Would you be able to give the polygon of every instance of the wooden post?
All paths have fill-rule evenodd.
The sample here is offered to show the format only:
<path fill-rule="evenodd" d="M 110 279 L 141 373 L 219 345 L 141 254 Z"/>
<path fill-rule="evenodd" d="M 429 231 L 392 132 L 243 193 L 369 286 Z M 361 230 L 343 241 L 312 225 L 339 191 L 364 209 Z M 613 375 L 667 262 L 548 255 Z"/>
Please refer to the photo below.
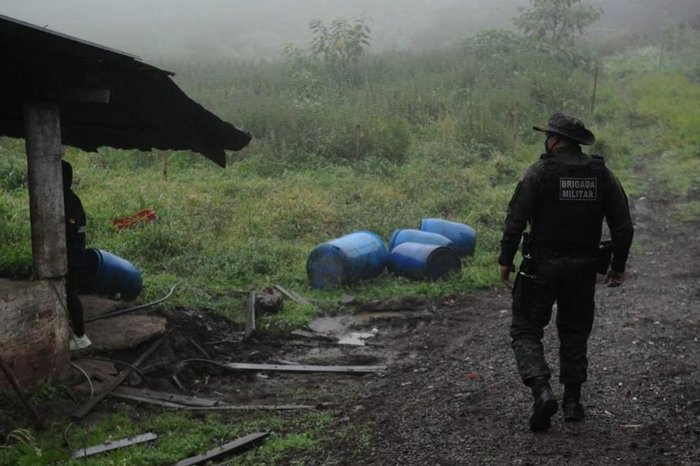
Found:
<path fill-rule="evenodd" d="M 248 296 L 246 307 L 246 315 L 245 332 L 244 337 L 247 339 L 251 337 L 255 333 L 256 329 L 255 304 L 255 292 L 251 291 Z"/>
<path fill-rule="evenodd" d="M 65 234 L 64 201 L 62 183 L 60 117 L 58 104 L 49 103 L 26 103 L 24 107 L 25 142 L 28 165 L 28 178 L 30 202 L 30 213 L 34 277 L 40 279 L 62 277 L 67 271 Z"/>

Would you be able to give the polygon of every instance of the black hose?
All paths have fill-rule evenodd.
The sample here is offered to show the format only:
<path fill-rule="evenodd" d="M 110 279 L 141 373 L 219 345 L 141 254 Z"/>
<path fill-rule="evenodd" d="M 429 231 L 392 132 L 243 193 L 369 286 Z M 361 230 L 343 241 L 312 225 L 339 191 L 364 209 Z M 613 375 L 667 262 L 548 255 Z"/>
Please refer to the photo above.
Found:
<path fill-rule="evenodd" d="M 130 308 L 117 310 L 89 318 L 90 319 L 85 319 L 85 323 L 90 322 L 105 318 L 113 317 L 145 308 L 158 304 L 168 299 L 173 293 L 175 289 L 180 283 L 177 283 L 171 287 L 167 295 L 157 300 Z"/>

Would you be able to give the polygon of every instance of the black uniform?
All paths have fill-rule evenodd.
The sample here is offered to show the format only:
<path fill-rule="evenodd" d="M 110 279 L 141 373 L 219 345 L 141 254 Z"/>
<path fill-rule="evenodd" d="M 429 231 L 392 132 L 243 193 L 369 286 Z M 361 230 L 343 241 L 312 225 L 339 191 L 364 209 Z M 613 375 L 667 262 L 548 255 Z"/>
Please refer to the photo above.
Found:
<path fill-rule="evenodd" d="M 551 371 L 545 361 L 542 340 L 544 327 L 549 323 L 554 303 L 558 306 L 556 321 L 560 342 L 560 381 L 564 384 L 580 384 L 587 379 L 587 343 L 593 323 L 597 257 L 604 217 L 609 227 L 613 246 L 612 270 L 623 273 L 633 235 L 633 228 L 626 196 L 618 180 L 604 164 L 602 157 L 585 155 L 577 145 L 563 151 L 544 155 L 529 168 L 517 187 L 509 205 L 501 244 L 500 265 L 511 265 L 526 227 L 530 224 L 529 241 L 513 290 L 513 314 L 510 333 L 518 369 L 523 381 L 549 379 Z"/>
<path fill-rule="evenodd" d="M 72 181 L 72 168 L 68 162 L 62 161 L 66 240 L 68 272 L 66 278 L 66 287 L 68 311 L 70 315 L 73 332 L 77 337 L 85 334 L 84 316 L 83 307 L 79 297 L 79 292 L 86 275 L 86 261 L 85 257 L 86 239 L 86 216 L 82 203 L 79 198 L 71 189 Z"/>

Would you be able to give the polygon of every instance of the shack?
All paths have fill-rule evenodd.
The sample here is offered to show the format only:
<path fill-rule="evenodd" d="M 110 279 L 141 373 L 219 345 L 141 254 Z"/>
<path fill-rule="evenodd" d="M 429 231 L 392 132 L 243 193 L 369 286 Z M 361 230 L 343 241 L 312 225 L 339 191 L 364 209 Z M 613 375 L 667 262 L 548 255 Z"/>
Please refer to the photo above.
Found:
<path fill-rule="evenodd" d="M 61 172 L 61 146 L 67 145 L 93 152 L 104 146 L 124 149 L 153 150 L 190 150 L 201 154 L 222 167 L 226 166 L 226 150 L 237 151 L 249 144 L 251 136 L 219 118 L 189 98 L 172 80 L 173 73 L 145 63 L 135 56 L 15 19 L 0 15 L 0 49 L 4 62 L 0 72 L 0 135 L 25 139 L 30 207 L 33 277 L 28 281 L 0 280 L 0 355 L 12 370 L 21 385 L 28 388 L 64 374 L 69 370 L 68 321 L 65 311 L 65 286 L 66 262 L 64 212 Z M 0 375 L 0 389 L 9 388 L 8 381 Z"/>

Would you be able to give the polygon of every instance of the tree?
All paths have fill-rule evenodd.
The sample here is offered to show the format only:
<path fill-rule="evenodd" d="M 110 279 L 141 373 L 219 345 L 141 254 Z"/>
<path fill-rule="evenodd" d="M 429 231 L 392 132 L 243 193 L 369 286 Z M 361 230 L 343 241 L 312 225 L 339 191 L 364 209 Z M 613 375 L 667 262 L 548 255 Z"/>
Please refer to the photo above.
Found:
<path fill-rule="evenodd" d="M 329 28 L 319 19 L 312 20 L 309 26 L 314 35 L 310 49 L 312 54 L 323 59 L 330 72 L 345 75 L 349 70 L 351 65 L 357 62 L 365 49 L 370 46 L 371 31 L 365 18 L 359 18 L 352 24 L 345 19 L 341 18 L 332 21 Z"/>
<path fill-rule="evenodd" d="M 553 45 L 573 45 L 575 35 L 581 33 L 600 18 L 603 9 L 590 5 L 582 4 L 582 0 L 530 0 L 530 7 L 520 8 L 520 15 L 514 19 L 515 26 L 532 39 L 542 40 Z"/>

